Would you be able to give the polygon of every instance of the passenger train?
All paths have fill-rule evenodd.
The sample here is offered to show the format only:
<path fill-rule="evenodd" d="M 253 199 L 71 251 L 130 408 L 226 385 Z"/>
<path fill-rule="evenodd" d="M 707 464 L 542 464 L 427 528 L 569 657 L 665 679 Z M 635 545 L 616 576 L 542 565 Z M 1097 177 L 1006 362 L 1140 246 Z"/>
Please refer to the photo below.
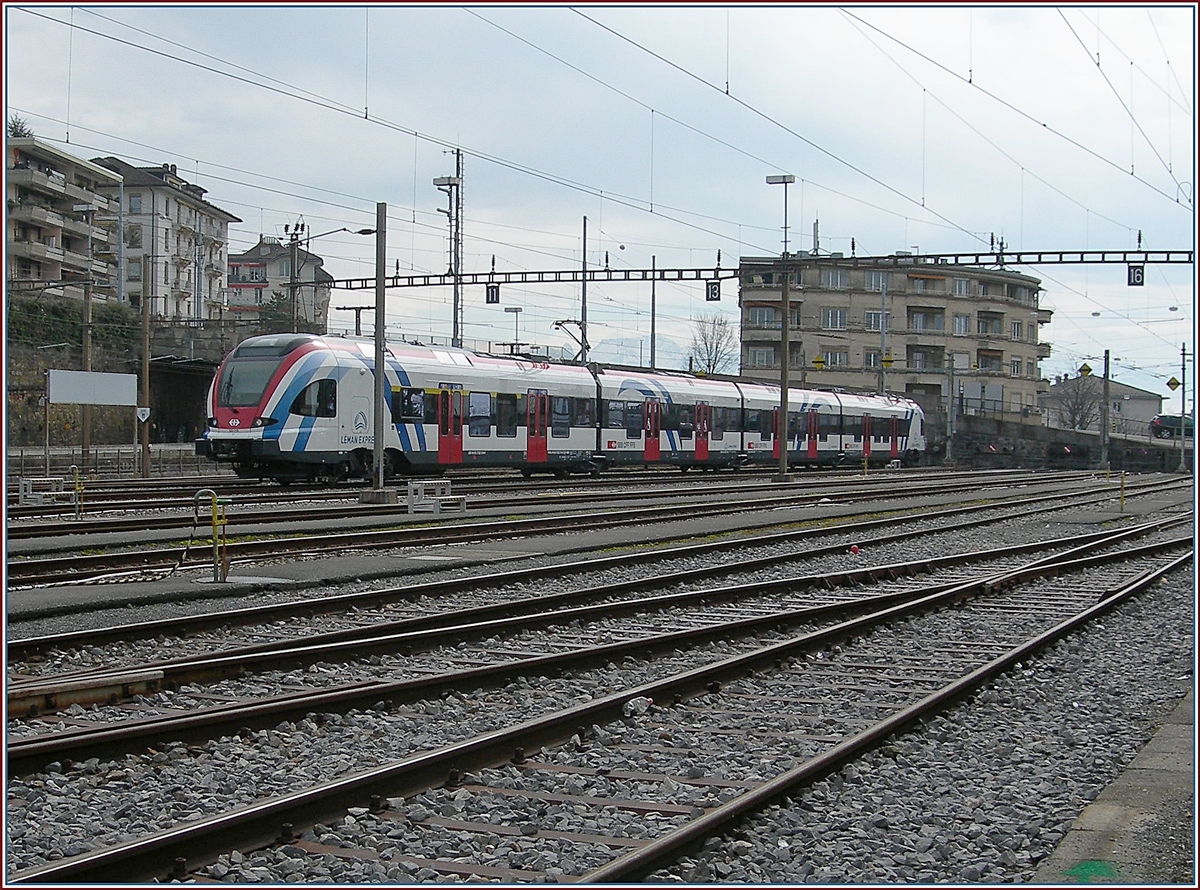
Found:
<path fill-rule="evenodd" d="M 549 472 L 557 475 L 631 466 L 660 465 L 712 469 L 779 462 L 779 386 L 693 376 L 683 373 L 571 364 L 478 354 L 463 349 L 389 343 L 385 360 L 384 454 L 386 476 L 437 475 L 452 467 L 511 467 L 524 473 Z M 252 336 L 233 349 L 220 365 L 207 395 L 207 431 L 196 443 L 197 453 L 230 465 L 238 475 L 281 481 L 371 478 L 374 454 L 374 345 L 371 340 L 304 334 Z M 925 450 L 922 410 L 906 398 L 789 389 L 788 465 L 915 463 Z"/>

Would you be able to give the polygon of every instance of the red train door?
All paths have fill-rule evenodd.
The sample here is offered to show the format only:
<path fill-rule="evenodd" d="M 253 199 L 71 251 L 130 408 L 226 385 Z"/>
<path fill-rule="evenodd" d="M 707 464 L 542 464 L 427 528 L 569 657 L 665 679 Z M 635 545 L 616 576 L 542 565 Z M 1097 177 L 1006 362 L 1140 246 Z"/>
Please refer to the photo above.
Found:
<path fill-rule="evenodd" d="M 814 461 L 817 457 L 817 452 L 819 429 L 819 416 L 818 411 L 814 409 L 807 412 L 806 437 L 806 457 Z"/>
<path fill-rule="evenodd" d="M 660 442 L 661 420 L 661 402 L 647 399 L 644 406 L 644 423 L 643 427 L 645 435 L 644 450 L 644 461 L 649 462 L 656 462 L 660 460 L 661 454 Z"/>
<path fill-rule="evenodd" d="M 694 458 L 698 461 L 707 461 L 709 457 L 709 438 L 711 419 L 711 405 L 699 403 L 694 406 Z"/>
<path fill-rule="evenodd" d="M 549 398 L 545 392 L 536 392 L 530 391 L 527 395 L 526 403 L 527 409 L 526 425 L 527 429 L 527 446 L 526 459 L 528 463 L 546 463 L 548 458 L 547 432 L 548 428 Z"/>
<path fill-rule="evenodd" d="M 897 417 L 890 418 L 889 428 L 890 448 L 889 453 L 891 458 L 895 459 L 898 455 L 899 451 L 899 429 L 900 419 Z"/>
<path fill-rule="evenodd" d="M 772 410 L 772 433 L 773 437 L 772 446 L 772 457 L 778 459 L 780 455 L 781 440 L 780 411 L 777 407 Z"/>
<path fill-rule="evenodd" d="M 438 465 L 458 465 L 462 463 L 463 453 L 462 435 L 464 393 L 460 391 L 446 390 L 438 390 L 437 405 L 438 433 Z"/>
<path fill-rule="evenodd" d="M 863 415 L 862 420 L 862 453 L 864 457 L 869 457 L 871 450 L 871 415 Z"/>

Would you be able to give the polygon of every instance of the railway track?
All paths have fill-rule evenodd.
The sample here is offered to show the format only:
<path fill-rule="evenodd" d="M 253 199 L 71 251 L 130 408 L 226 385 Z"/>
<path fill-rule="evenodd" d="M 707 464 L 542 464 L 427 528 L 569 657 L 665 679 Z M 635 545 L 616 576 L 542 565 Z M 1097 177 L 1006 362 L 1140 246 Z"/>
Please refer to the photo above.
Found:
<path fill-rule="evenodd" d="M 422 715 L 444 734 L 441 744 L 344 777 L 67 859 L 9 873 L 13 883 L 180 878 L 219 879 L 251 851 L 265 874 L 332 857 L 340 862 L 380 863 L 379 851 L 395 849 L 377 880 L 579 880 L 593 882 L 640 880 L 751 812 L 838 767 L 929 713 L 947 707 L 1009 667 L 1188 563 L 1190 537 L 1112 551 L 1118 542 L 1107 535 L 1043 558 L 1003 568 L 986 561 L 970 576 L 883 600 L 857 595 L 857 616 L 806 614 L 795 605 L 764 605 L 753 617 L 709 614 L 707 625 L 593 646 L 595 634 L 566 612 L 553 619 L 582 646 L 574 654 L 536 655 L 522 636 L 506 670 L 521 672 L 498 693 L 496 707 L 511 708 L 522 690 L 540 692 L 501 722 L 466 689 L 482 669 L 470 666 L 438 693 L 436 682 L 402 706 L 386 706 L 400 690 L 370 690 L 385 735 L 391 737 Z M 307 735 L 337 736 L 340 723 L 302 719 Z M 729 741 L 747 734 L 757 742 L 738 760 Z M 567 673 L 542 659 L 575 657 Z M 494 627 L 483 636 L 485 649 L 498 647 Z M 703 752 L 727 752 L 720 766 Z M 440 837 L 448 854 L 435 855 Z"/>
<path fill-rule="evenodd" d="M 297 534 L 294 527 L 300 517 L 288 513 L 282 520 L 289 525 L 289 532 L 271 538 L 259 529 L 253 539 L 229 540 L 223 548 L 229 563 L 360 550 L 420 546 L 512 537 L 577 528 L 588 529 L 665 521 L 670 518 L 727 515 L 746 511 L 814 504 L 823 497 L 835 497 L 842 503 L 878 500 L 878 484 L 869 480 L 831 489 L 804 489 L 768 496 L 737 491 L 728 499 L 719 499 L 710 491 L 697 498 L 672 500 L 668 506 L 629 506 L 627 495 L 619 508 L 594 512 L 564 512 L 540 500 L 528 509 L 537 514 L 529 518 L 491 521 L 459 521 L 431 526 L 393 508 L 352 509 L 355 527 L 371 515 L 392 526 L 373 530 L 332 532 L 321 518 L 310 511 L 303 512 L 304 519 L 321 527 L 320 534 Z M 154 577 L 188 567 L 210 566 L 212 558 L 203 545 L 193 547 L 194 538 L 183 546 L 158 546 L 151 550 L 114 549 L 82 555 L 77 552 L 78 545 L 66 539 L 56 545 L 39 544 L 39 551 L 69 550 L 70 556 L 9 553 L 8 574 L 10 586 L 19 587 L 118 579 L 128 581 L 132 572 Z M 888 490 L 895 498 L 971 492 L 984 496 L 984 488 L 978 481 L 892 482 Z M 1052 482 L 1042 480 L 1039 488 L 1066 487 L 1079 482 L 1094 486 L 1094 478 L 1079 479 L 1073 476 Z M 1131 492 L 1182 485 L 1178 480 L 1154 481 L 1130 487 Z M 273 516 L 246 518 L 245 522 L 260 524 Z M 1012 483 L 1008 477 L 995 480 L 996 485 Z M 186 521 L 198 528 L 197 515 Z M 512 499 L 505 499 L 505 509 L 513 507 Z M 96 550 L 97 542 L 89 538 L 89 547 Z"/>

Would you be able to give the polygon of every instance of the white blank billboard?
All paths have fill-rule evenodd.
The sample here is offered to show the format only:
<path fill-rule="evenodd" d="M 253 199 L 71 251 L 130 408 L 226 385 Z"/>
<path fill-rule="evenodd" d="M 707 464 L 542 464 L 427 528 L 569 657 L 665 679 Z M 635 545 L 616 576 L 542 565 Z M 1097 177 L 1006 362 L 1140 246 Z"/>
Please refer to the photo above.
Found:
<path fill-rule="evenodd" d="M 49 370 L 48 399 L 53 404 L 110 405 L 137 406 L 137 375 L 59 370 Z"/>

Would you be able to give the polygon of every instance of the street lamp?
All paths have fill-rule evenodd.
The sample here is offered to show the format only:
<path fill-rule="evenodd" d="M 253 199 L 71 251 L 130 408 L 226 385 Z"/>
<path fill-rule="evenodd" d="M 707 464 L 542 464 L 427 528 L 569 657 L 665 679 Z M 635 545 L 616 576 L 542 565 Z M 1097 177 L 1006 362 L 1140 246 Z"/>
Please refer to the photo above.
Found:
<path fill-rule="evenodd" d="M 462 347 L 461 334 L 462 306 L 461 293 L 462 229 L 462 155 L 461 150 L 456 149 L 456 171 L 454 176 L 436 177 L 432 183 L 448 197 L 450 205 L 448 209 L 438 208 L 439 212 L 446 213 L 449 219 L 451 239 L 451 255 L 450 272 L 453 278 L 453 296 L 452 347 Z"/>
<path fill-rule="evenodd" d="M 370 235 L 375 233 L 374 229 L 365 229 L 354 230 L 344 227 L 315 235 L 303 235 L 306 225 L 302 219 L 293 226 L 284 225 L 285 234 L 290 234 L 289 244 L 290 250 L 290 274 L 289 278 L 291 329 L 293 333 L 297 332 L 298 324 L 298 291 L 301 285 L 299 278 L 298 257 L 299 243 L 303 236 L 306 244 L 310 245 L 312 240 L 334 234 L 343 232 L 360 235 Z M 316 288 L 314 279 L 314 302 Z M 315 304 L 314 306 L 314 322 L 315 320 Z"/>
<path fill-rule="evenodd" d="M 782 184 L 784 188 L 783 247 L 781 262 L 783 277 L 781 302 L 782 308 L 781 340 L 780 411 L 778 436 L 780 448 L 778 481 L 789 481 L 788 470 L 788 402 L 789 372 L 789 317 L 790 313 L 789 296 L 790 275 L 788 245 L 788 212 L 788 185 L 795 182 L 795 177 L 791 174 L 766 176 L 766 183 L 771 185 Z"/>

